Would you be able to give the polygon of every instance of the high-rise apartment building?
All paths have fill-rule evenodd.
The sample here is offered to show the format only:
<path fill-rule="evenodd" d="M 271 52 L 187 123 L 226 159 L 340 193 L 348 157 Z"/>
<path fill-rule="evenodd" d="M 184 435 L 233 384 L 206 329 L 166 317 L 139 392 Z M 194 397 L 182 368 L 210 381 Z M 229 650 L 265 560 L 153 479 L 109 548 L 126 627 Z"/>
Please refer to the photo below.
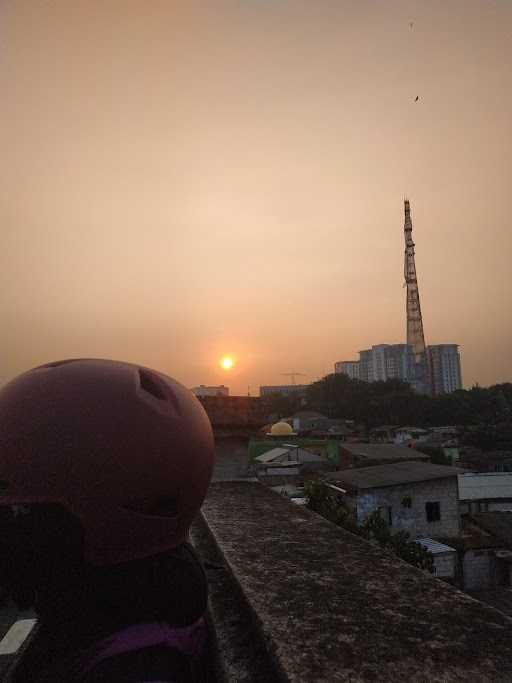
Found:
<path fill-rule="evenodd" d="M 359 361 L 341 361 L 335 363 L 335 374 L 345 374 L 352 379 L 359 379 L 360 371 L 360 365 Z"/>
<path fill-rule="evenodd" d="M 287 396 L 295 395 L 304 396 L 306 395 L 306 392 L 309 385 L 298 385 L 272 385 L 260 386 L 260 396 L 269 396 L 275 394 L 279 394 Z"/>
<path fill-rule="evenodd" d="M 427 346 L 427 354 L 433 395 L 437 395 L 445 393 L 449 393 L 458 389 L 462 389 L 462 380 L 460 358 L 457 344 L 441 344 Z"/>
<path fill-rule="evenodd" d="M 381 344 L 373 345 L 371 349 L 360 351 L 359 373 L 361 380 L 369 382 L 391 379 L 400 379 L 404 381 L 412 381 L 414 377 L 414 351 L 411 345 L 404 344 Z"/>
<path fill-rule="evenodd" d="M 223 385 L 217 386 L 210 386 L 200 385 L 196 387 L 193 387 L 191 390 L 195 395 L 199 397 L 216 396 L 229 396 L 229 388 Z"/>
<path fill-rule="evenodd" d="M 372 349 L 368 350 L 363 350 L 359 352 L 360 359 L 359 366 L 360 380 L 367 382 L 374 381 L 373 364 L 373 360 Z"/>

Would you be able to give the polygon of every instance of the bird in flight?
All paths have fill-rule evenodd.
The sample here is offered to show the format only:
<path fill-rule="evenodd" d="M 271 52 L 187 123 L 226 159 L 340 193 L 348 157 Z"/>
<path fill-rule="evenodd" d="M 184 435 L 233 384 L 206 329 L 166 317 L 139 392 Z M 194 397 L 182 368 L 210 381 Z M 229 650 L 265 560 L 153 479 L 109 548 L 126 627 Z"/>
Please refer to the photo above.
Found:
<path fill-rule="evenodd" d="M 419 96 L 416 96 L 415 100 L 413 101 L 417 102 L 419 100 Z"/>

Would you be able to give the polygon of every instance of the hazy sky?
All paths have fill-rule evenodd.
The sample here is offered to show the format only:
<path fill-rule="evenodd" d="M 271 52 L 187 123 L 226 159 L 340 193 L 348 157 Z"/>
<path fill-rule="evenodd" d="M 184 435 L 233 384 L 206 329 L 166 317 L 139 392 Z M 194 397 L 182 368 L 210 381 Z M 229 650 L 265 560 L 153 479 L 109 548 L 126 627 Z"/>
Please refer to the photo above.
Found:
<path fill-rule="evenodd" d="M 460 343 L 464 385 L 512 381 L 512 206 L 512 2 L 460 0 L 418 1 L 304 0 L 0 0 L 0 231 L 0 304 L 1 326 L 0 383 L 36 364 L 64 357 L 112 357 L 156 367 L 189 385 L 225 382 L 233 393 L 256 393 L 260 384 L 287 382 L 281 373 L 303 370 L 306 382 L 332 370 L 335 361 L 354 358 L 371 344 L 404 342 L 406 326 L 403 281 L 403 197 L 410 197 L 426 343 Z M 228 374 L 217 366 L 222 353 L 233 353 L 238 363 Z"/>

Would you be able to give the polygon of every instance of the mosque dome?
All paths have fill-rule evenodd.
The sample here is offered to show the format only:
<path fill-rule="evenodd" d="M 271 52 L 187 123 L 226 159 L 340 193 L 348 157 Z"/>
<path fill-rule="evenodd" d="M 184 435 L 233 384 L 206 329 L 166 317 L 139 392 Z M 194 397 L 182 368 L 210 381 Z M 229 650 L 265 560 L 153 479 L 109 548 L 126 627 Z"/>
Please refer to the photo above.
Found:
<path fill-rule="evenodd" d="M 292 428 L 287 422 L 281 421 L 272 425 L 269 435 L 273 436 L 289 436 L 294 435 Z"/>

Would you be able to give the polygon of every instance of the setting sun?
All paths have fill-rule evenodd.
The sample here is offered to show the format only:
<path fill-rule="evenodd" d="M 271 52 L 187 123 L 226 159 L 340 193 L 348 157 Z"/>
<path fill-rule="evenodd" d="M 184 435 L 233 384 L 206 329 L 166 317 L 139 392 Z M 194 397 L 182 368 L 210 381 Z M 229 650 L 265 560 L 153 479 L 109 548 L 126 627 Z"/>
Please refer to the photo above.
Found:
<path fill-rule="evenodd" d="M 226 370 L 230 370 L 233 367 L 234 363 L 232 358 L 228 356 L 226 356 L 221 359 L 221 367 Z"/>

